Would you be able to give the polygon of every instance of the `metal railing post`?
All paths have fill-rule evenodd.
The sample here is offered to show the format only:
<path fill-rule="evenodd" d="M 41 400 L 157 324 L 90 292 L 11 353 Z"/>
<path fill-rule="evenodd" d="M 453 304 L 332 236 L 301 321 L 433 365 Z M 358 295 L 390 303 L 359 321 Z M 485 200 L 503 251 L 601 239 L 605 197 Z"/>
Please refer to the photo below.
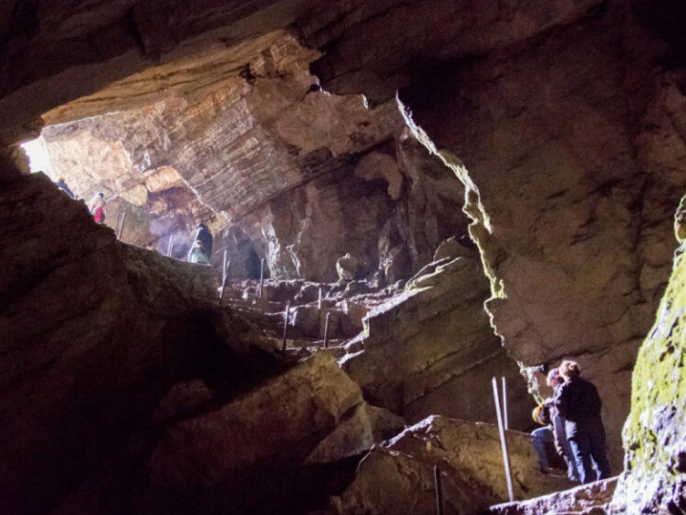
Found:
<path fill-rule="evenodd" d="M 509 499 L 510 502 L 514 502 L 514 495 L 510 467 L 509 455 L 507 447 L 506 438 L 502 415 L 500 405 L 497 380 L 493 376 L 492 382 L 494 397 L 501 443 L 502 452 Z"/>
<path fill-rule="evenodd" d="M 229 260 L 225 268 L 223 276 L 222 285 L 220 296 L 220 304 L 223 299 L 224 294 L 227 280 L 228 280 L 229 272 L 231 264 L 231 260 Z"/>
<path fill-rule="evenodd" d="M 331 313 L 329 311 L 326 315 L 324 333 L 324 349 L 328 349 L 328 340 L 329 326 Z"/>
<path fill-rule="evenodd" d="M 507 395 L 506 378 L 501 376 L 502 388 L 502 395 L 503 411 L 503 415 L 504 429 L 507 430 L 509 429 L 508 412 L 508 402 Z"/>
<path fill-rule="evenodd" d="M 287 303 L 285 310 L 284 317 L 283 337 L 282 344 L 282 351 L 284 354 L 286 350 L 287 340 L 287 335 L 289 319 L 290 303 Z"/>
<path fill-rule="evenodd" d="M 117 239 L 121 241 L 121 239 L 123 232 L 126 216 L 126 212 L 122 212 L 120 219 L 121 221 L 118 225 Z"/>
<path fill-rule="evenodd" d="M 442 486 L 442 481 L 440 469 L 437 464 L 434 468 L 435 496 L 436 494 L 436 511 L 437 515 L 443 515 L 444 511 L 443 495 Z"/>
<path fill-rule="evenodd" d="M 263 297 L 263 293 L 264 273 L 265 260 L 266 259 L 262 258 L 261 263 L 260 281 L 259 294 L 259 298 L 262 299 Z"/>

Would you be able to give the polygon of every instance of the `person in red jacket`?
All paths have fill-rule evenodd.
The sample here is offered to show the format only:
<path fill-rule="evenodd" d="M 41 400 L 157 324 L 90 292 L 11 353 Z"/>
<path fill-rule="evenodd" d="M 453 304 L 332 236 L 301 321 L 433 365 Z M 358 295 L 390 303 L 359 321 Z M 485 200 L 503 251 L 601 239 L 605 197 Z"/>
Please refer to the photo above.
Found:
<path fill-rule="evenodd" d="M 576 461 L 581 483 L 587 483 L 610 477 L 610 469 L 605 449 L 605 432 L 601 417 L 601 409 L 602 403 L 596 387 L 590 382 L 580 377 L 581 372 L 578 363 L 571 361 L 564 361 L 560 366 L 560 373 L 565 382 L 560 388 L 554 404 L 565 421 L 566 433 Z M 597 469 L 597 474 L 594 468 L 594 464 Z"/>
<path fill-rule="evenodd" d="M 95 221 L 98 223 L 104 223 L 105 219 L 105 214 L 104 209 L 106 205 L 106 202 L 104 198 L 104 194 L 101 192 L 95 195 L 91 201 L 89 208 L 90 213 L 94 216 Z"/>

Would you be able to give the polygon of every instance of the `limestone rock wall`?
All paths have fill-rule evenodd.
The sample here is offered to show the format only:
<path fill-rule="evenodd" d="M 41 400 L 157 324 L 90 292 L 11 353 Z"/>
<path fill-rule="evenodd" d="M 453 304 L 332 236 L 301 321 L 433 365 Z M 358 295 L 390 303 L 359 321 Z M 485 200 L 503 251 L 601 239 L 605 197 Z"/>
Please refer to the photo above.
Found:
<path fill-rule="evenodd" d="M 60 193 L 44 176 L 36 175 L 4 183 L 0 196 L 1 280 L 0 342 L 2 347 L 0 412 L 2 420 L 0 452 L 0 511 L 8 513 L 43 513 L 79 482 L 92 464 L 116 453 L 131 424 L 153 407 L 168 387 L 184 377 L 202 370 L 216 343 L 210 325 L 201 323 L 208 300 L 214 296 L 214 277 L 212 272 L 118 244 L 111 230 L 96 225 L 83 206 Z"/>
<path fill-rule="evenodd" d="M 627 451 L 627 472 L 621 479 L 613 503 L 615 513 L 674 513 L 684 509 L 686 496 L 686 435 L 683 422 L 686 403 L 684 387 L 686 376 L 684 369 L 685 336 L 684 327 L 684 313 L 686 309 L 686 263 L 681 245 L 675 257 L 672 274 L 653 326 L 640 350 L 632 381 L 632 401 L 631 412 L 624 428 L 624 444 Z"/>
<path fill-rule="evenodd" d="M 588 378 L 597 383 L 605 402 L 604 415 L 609 432 L 613 469 L 621 469 L 620 429 L 629 411 L 630 376 L 639 344 L 648 331 L 667 279 L 672 254 L 671 215 L 684 185 L 684 120 L 683 64 L 670 28 L 684 18 L 680 10 L 637 2 L 578 2 L 565 4 L 548 3 L 533 24 L 525 8 L 508 18 L 504 10 L 477 19 L 471 27 L 479 37 L 471 38 L 471 30 L 446 32 L 440 65 L 432 65 L 416 79 L 402 74 L 422 45 L 436 43 L 420 25 L 416 36 L 407 40 L 415 55 L 382 45 L 367 53 L 359 52 L 367 31 L 408 21 L 411 8 L 392 8 L 367 21 L 347 12 L 357 22 L 355 31 L 332 22 L 331 32 L 314 32 L 313 41 L 332 41 L 333 48 L 313 66 L 327 88 L 348 93 L 365 90 L 378 101 L 387 98 L 393 85 L 411 84 L 398 94 L 417 135 L 452 168 L 468 189 L 466 208 L 474 220 L 471 230 L 480 247 L 485 270 L 491 279 L 493 298 L 487 307 L 510 355 L 527 366 L 572 357 L 579 361 Z M 493 22 L 506 24 L 489 39 L 480 36 Z M 469 5 L 475 14 L 495 7 Z"/>
<path fill-rule="evenodd" d="M 488 281 L 482 274 L 474 251 L 460 257 L 453 256 L 431 264 L 410 281 L 403 293 L 376 307 L 365 317 L 364 351 L 346 356 L 344 360 L 344 369 L 363 389 L 369 399 L 403 416 L 410 422 L 416 422 L 434 413 L 465 420 L 496 422 L 491 382 L 491 377 L 496 377 L 500 388 L 501 376 L 508 380 L 509 419 L 510 427 L 525 430 L 531 425 L 530 413 L 534 405 L 516 365 L 505 353 L 490 326 L 483 305 L 489 294 Z"/>
<path fill-rule="evenodd" d="M 368 104 L 381 109 L 397 90 L 416 134 L 451 167 L 467 188 L 467 206 L 494 297 L 488 308 L 510 354 L 528 366 L 569 356 L 579 359 L 586 375 L 598 385 L 605 402 L 614 469 L 619 469 L 619 429 L 628 411 L 629 378 L 639 343 L 647 333 L 668 276 L 672 252 L 671 215 L 684 188 L 684 123 L 683 10 L 675 3 L 615 0 L 536 3 L 459 1 L 381 2 L 331 2 L 316 6 L 307 2 L 227 2 L 213 8 L 209 2 L 143 1 L 91 2 L 32 2 L 15 0 L 0 7 L 1 139 L 3 164 L 16 152 L 3 148 L 36 134 L 43 122 L 60 123 L 162 100 L 161 90 L 173 90 L 180 99 L 201 82 L 203 94 L 228 94 L 231 82 L 273 94 L 273 83 L 260 83 L 261 70 L 271 69 L 264 53 L 284 34 L 278 30 L 293 21 L 304 42 L 325 52 L 312 67 L 325 89 L 341 94 L 368 94 Z M 332 161 L 354 167 L 383 138 L 356 149 L 357 158 Z M 224 204 L 228 197 L 209 182 L 199 184 L 205 195 Z M 650 410 L 658 400 L 641 392 L 636 400 Z M 650 468 L 639 446 L 629 462 Z M 305 94 L 313 84 L 310 79 L 292 90 Z M 397 182 L 387 180 L 386 194 L 393 199 Z M 2 178 L 17 178 L 17 170 L 7 165 Z M 376 179 L 366 166 L 360 166 L 359 177 Z M 315 170 L 322 162 L 317 152 L 309 152 Z M 275 258 L 276 269 L 297 266 Z M 66 109 L 51 109 L 90 94 Z M 673 431 L 669 420 L 659 430 Z M 185 185 L 190 179 L 176 169 Z"/>

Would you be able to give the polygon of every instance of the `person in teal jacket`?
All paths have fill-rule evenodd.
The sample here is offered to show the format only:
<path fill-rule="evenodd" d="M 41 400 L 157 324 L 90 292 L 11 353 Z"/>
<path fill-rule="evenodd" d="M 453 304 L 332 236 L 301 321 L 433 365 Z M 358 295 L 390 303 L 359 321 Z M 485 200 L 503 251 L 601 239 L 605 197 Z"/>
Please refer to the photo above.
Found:
<path fill-rule="evenodd" d="M 204 245 L 201 239 L 197 239 L 194 243 L 191 248 L 188 255 L 187 261 L 191 263 L 210 265 L 209 257 L 205 251 Z"/>

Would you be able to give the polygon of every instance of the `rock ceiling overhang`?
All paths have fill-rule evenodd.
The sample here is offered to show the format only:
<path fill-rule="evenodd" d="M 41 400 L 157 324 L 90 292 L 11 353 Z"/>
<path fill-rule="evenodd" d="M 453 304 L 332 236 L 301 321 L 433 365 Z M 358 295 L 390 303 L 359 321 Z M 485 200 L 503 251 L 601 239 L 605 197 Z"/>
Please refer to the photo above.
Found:
<path fill-rule="evenodd" d="M 46 123 L 58 123 L 115 109 L 122 105 L 134 106 L 175 88 L 187 91 L 204 87 L 230 74 L 236 74 L 269 43 L 269 33 L 289 28 L 296 31 L 306 45 L 326 52 L 313 68 L 327 88 L 340 94 L 363 93 L 378 101 L 391 98 L 398 86 L 405 85 L 442 61 L 469 58 L 509 46 L 580 19 L 601 0 L 548 1 L 543 9 L 537 4 L 445 0 L 402 2 L 398 0 L 334 2 L 321 3 L 310 0 L 266 0 L 209 2 L 197 0 L 93 0 L 53 0 L 28 10 L 22 0 L 13 0 L 0 9 L 0 120 L 0 140 L 5 146 L 34 137 L 44 122 L 39 117 L 49 112 Z M 70 108 L 57 109 L 78 99 Z M 209 65 L 216 73 L 206 73 Z"/>
<path fill-rule="evenodd" d="M 0 80 L 0 142 L 7 145 L 31 138 L 44 123 L 58 123 L 148 103 L 175 90 L 185 93 L 214 84 L 229 76 L 237 76 L 248 63 L 280 36 L 279 30 L 290 26 L 310 5 L 312 0 L 202 2 L 169 0 L 72 2 L 57 0 L 40 6 L 24 27 L 8 15 L 8 5 L 0 14 Z M 54 110 L 43 123 L 39 116 L 78 99 L 72 107 Z"/>

